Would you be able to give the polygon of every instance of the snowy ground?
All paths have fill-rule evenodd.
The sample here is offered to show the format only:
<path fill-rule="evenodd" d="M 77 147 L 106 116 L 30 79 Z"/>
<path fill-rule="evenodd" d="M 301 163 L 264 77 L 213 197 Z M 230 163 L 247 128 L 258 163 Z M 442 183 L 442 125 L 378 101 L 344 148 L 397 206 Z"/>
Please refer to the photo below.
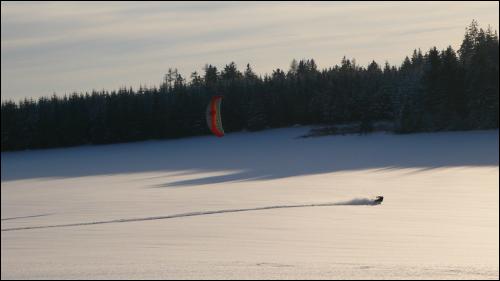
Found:
<path fill-rule="evenodd" d="M 383 134 L 297 138 L 307 132 L 307 128 L 291 128 L 252 133 L 233 133 L 223 138 L 207 137 L 126 144 L 6 153 L 1 154 L 1 279 L 33 278 L 58 279 L 114 278 L 211 279 L 216 278 L 371 279 L 431 279 L 435 278 L 468 279 L 499 279 L 499 202 L 498 131 L 457 132 L 403 135 Z M 373 206 L 355 198 L 371 198 L 377 195 L 385 195 L 383 205 Z M 338 203 L 350 203 L 344 205 L 285 207 L 291 205 Z"/>

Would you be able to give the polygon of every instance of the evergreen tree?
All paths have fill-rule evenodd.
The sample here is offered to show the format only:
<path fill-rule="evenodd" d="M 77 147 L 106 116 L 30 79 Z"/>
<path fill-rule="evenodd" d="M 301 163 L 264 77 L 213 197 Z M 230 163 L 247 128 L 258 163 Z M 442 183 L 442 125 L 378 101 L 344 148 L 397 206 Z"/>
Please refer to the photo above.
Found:
<path fill-rule="evenodd" d="M 177 69 L 169 68 L 159 88 L 142 86 L 136 90 L 124 87 L 110 92 L 104 90 L 58 96 L 42 97 L 36 100 L 26 98 L 18 102 L 1 101 L 1 151 L 12 150 L 123 142 L 150 139 L 175 138 L 209 133 L 205 123 L 205 110 L 210 97 L 214 95 L 223 95 L 222 116 L 225 131 L 254 130 L 298 124 L 329 124 L 356 123 L 361 133 L 371 132 L 376 121 L 393 121 L 396 132 L 405 133 L 424 131 L 498 128 L 499 120 L 499 49 L 497 32 L 488 27 L 485 31 L 474 20 L 467 28 L 458 54 L 450 47 L 439 52 L 435 47 L 424 53 L 418 48 L 398 66 L 385 63 L 383 68 L 374 60 L 365 67 L 358 65 L 354 59 L 342 58 L 340 64 L 319 70 L 314 59 L 292 60 L 289 71 L 275 69 L 270 75 L 258 76 L 248 63 L 242 73 L 233 61 L 220 71 L 214 66 L 207 63 L 201 75 L 196 72 L 191 73 L 189 84 Z"/>

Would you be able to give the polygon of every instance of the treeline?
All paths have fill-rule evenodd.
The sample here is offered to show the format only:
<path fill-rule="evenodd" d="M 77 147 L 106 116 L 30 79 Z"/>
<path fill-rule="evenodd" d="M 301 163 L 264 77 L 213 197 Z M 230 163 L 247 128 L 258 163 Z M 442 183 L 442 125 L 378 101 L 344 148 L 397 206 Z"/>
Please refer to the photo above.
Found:
<path fill-rule="evenodd" d="M 1 151 L 12 150 L 123 142 L 151 139 L 176 138 L 209 133 L 205 119 L 206 106 L 212 95 L 223 95 L 222 118 L 225 131 L 256 130 L 300 124 L 326 124 L 331 125 L 352 122 L 360 123 L 360 131 L 369 132 L 374 122 L 383 120 L 394 122 L 396 132 L 404 133 L 427 131 L 483 129 L 499 128 L 499 48 L 497 31 L 479 28 L 475 20 L 467 28 L 463 41 L 457 53 L 450 47 L 444 50 L 433 48 L 424 53 L 417 49 L 398 67 L 387 64 L 382 66 L 373 61 L 366 68 L 356 64 L 355 60 L 343 58 L 340 65 L 320 70 L 313 59 L 297 61 L 293 60 L 288 70 L 275 69 L 270 75 L 257 76 L 248 64 L 242 72 L 232 62 L 219 71 L 215 66 L 207 65 L 202 73 L 192 72 L 189 83 L 175 70 L 169 69 L 164 82 L 158 87 L 141 87 L 137 90 L 124 88 L 116 91 L 96 91 L 65 96 L 42 97 L 37 100 L 25 99 L 19 102 L 3 101 L 1 107 Z"/>

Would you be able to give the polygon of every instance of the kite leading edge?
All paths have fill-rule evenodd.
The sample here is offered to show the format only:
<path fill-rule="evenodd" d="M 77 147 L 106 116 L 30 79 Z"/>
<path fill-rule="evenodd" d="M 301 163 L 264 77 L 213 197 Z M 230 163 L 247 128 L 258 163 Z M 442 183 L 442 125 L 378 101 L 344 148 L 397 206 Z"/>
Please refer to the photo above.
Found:
<path fill-rule="evenodd" d="M 218 95 L 212 97 L 210 102 L 207 107 L 206 118 L 207 120 L 207 124 L 210 130 L 215 136 L 220 137 L 224 136 L 224 132 L 221 121 L 220 107 L 222 99 L 222 95 Z"/>

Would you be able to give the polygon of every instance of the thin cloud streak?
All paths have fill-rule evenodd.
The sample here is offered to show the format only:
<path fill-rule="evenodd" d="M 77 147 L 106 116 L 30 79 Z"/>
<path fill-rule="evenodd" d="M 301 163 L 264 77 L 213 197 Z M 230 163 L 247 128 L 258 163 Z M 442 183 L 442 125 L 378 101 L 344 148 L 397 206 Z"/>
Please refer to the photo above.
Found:
<path fill-rule="evenodd" d="M 449 45 L 458 48 L 466 26 L 475 18 L 484 26 L 490 23 L 494 29 L 498 29 L 498 2 L 422 3 L 381 2 L 287 3 L 242 3 L 126 2 L 82 3 L 68 2 L 18 3 L 2 2 L 2 99 L 19 99 L 25 97 L 88 91 L 94 89 L 115 89 L 122 86 L 158 85 L 169 67 L 178 68 L 185 78 L 193 71 L 200 71 L 207 62 L 222 67 L 233 60 L 241 67 L 249 62 L 259 74 L 269 73 L 276 68 L 286 69 L 293 58 L 315 58 L 320 68 L 338 64 L 342 56 L 353 57 L 364 66 L 373 59 L 383 64 L 384 60 L 396 65 L 415 48 L 427 49 L 432 46 L 443 48 Z"/>

